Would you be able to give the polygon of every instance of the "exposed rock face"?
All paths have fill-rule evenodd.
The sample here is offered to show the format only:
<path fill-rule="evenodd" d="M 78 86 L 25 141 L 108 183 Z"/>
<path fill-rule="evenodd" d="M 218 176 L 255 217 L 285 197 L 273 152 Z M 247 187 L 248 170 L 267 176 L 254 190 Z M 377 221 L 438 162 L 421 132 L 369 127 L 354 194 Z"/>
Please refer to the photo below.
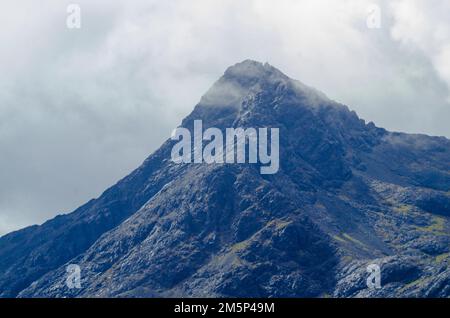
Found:
<path fill-rule="evenodd" d="M 170 296 L 315 297 L 450 297 L 450 141 L 441 137 L 392 133 L 365 122 L 345 106 L 331 100 L 321 93 L 289 78 L 270 65 L 251 61 L 245 61 L 229 68 L 207 93 L 183 123 L 183 127 L 192 128 L 194 120 L 201 119 L 205 129 L 209 127 L 276 127 L 280 129 L 280 171 L 273 175 L 261 175 L 256 164 L 175 164 L 169 158 L 174 141 L 168 140 L 135 171 L 102 194 L 70 214 L 60 216 L 39 226 L 33 226 L 0 238 L 0 296 L 7 297 L 134 297 Z M 69 289 L 66 285 L 66 264 L 77 264 L 81 267 L 82 289 Z M 381 269 L 381 289 L 368 289 L 366 282 L 368 276 L 366 266 L 377 263 Z"/>

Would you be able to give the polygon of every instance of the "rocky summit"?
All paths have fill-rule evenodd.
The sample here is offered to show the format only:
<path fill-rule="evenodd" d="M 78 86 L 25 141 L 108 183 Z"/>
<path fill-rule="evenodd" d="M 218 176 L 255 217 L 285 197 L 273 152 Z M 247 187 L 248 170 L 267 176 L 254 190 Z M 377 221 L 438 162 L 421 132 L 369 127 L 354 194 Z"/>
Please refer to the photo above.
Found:
<path fill-rule="evenodd" d="M 441 137 L 391 132 L 360 119 L 357 114 L 318 91 L 288 77 L 270 65 L 248 60 L 230 67 L 200 100 L 191 114 L 183 120 L 182 126 L 192 130 L 194 120 L 202 120 L 204 127 L 216 127 L 222 130 L 231 127 L 279 127 L 279 171 L 275 174 L 260 174 L 258 164 L 177 164 L 171 160 L 171 151 L 175 141 L 169 139 L 138 168 L 102 194 L 69 214 L 58 216 L 43 224 L 11 233 L 0 238 L 0 296 L 5 297 L 450 297 L 450 140 Z M 66 285 L 68 264 L 79 264 L 81 278 L 79 289 Z M 380 286 L 369 286 L 367 268 L 375 264 L 380 270 Z"/>

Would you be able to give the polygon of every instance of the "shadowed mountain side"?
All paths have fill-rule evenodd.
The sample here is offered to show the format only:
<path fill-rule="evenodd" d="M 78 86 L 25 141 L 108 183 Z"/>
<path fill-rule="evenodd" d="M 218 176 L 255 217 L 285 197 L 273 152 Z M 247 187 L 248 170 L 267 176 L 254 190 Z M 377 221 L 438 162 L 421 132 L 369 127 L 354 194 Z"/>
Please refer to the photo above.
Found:
<path fill-rule="evenodd" d="M 172 296 L 311 297 L 331 296 L 342 297 L 449 297 L 449 289 L 450 141 L 444 138 L 389 132 L 363 120 L 345 106 L 328 99 L 324 94 L 288 77 L 270 65 L 248 60 L 229 68 L 202 98 L 191 114 L 183 120 L 182 126 L 192 130 L 194 120 L 202 119 L 204 128 L 217 127 L 223 131 L 229 127 L 271 127 L 280 129 L 280 169 L 276 175 L 260 175 L 258 164 L 175 164 L 169 159 L 173 141 L 169 140 L 145 161 L 141 167 L 109 189 L 99 198 L 89 202 L 72 213 L 0 238 L 0 295 L 27 297 L 133 297 Z M 382 289 L 368 289 L 365 283 L 367 264 L 378 263 L 382 270 Z M 65 284 L 67 264 L 81 265 L 82 289 L 68 289 Z"/>

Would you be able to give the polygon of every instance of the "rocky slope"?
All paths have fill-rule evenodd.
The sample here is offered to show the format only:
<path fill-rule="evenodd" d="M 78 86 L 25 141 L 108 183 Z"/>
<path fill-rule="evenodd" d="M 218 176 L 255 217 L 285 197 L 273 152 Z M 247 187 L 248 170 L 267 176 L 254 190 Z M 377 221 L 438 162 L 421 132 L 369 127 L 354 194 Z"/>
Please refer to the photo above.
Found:
<path fill-rule="evenodd" d="M 70 214 L 59 216 L 39 226 L 33 226 L 0 238 L 0 297 L 171 297 L 175 296 L 320 297 L 450 297 L 450 141 L 444 138 L 389 132 L 364 121 L 346 107 L 329 99 L 323 94 L 288 77 L 270 65 L 247 60 L 228 68 L 181 125 L 192 129 L 193 121 L 202 118 L 204 127 L 278 127 L 280 131 L 280 171 L 273 175 L 261 175 L 256 164 L 175 164 L 169 158 L 174 141 L 168 140 L 135 171 L 102 194 Z M 66 264 L 77 264 L 81 267 L 82 289 L 69 289 L 66 285 Z M 366 284 L 368 264 L 378 264 L 381 268 L 381 289 L 369 289 Z"/>

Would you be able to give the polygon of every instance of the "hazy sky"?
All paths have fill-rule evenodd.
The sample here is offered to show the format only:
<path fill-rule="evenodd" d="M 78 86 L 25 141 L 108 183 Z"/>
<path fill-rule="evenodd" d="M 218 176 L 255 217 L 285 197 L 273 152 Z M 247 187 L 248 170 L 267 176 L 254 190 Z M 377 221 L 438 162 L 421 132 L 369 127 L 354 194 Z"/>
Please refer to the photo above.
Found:
<path fill-rule="evenodd" d="M 348 105 L 365 119 L 392 130 L 450 136 L 450 21 L 450 0 L 403 0 L 377 1 L 355 0 L 307 0 L 160 1 L 122 1 L 3 0 L 0 13 L 0 235 L 27 225 L 41 222 L 60 213 L 66 213 L 99 194 L 138 165 L 168 137 L 170 133 L 191 110 L 201 96 L 228 66 L 248 58 L 270 63 L 290 76 L 324 92 L 331 98 Z M 67 5 L 75 2 L 81 7 L 81 29 L 70 29 L 66 27 Z M 380 28 L 368 28 L 376 25 L 377 9 L 380 8 Z"/>

